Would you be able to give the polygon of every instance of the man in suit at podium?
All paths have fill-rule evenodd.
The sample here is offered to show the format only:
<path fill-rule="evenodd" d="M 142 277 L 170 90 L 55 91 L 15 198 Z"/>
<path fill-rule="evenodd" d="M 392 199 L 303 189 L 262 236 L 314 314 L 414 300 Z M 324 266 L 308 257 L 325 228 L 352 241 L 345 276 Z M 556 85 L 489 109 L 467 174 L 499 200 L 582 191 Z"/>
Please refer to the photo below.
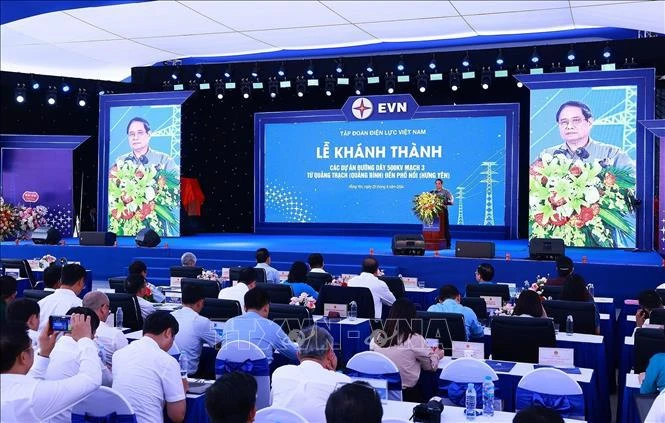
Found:
<path fill-rule="evenodd" d="M 151 139 L 152 134 L 149 122 L 141 117 L 134 117 L 129 122 L 127 128 L 127 133 L 129 145 L 132 151 L 119 157 L 118 160 L 122 162 L 127 161 L 131 161 L 135 164 L 154 165 L 159 169 L 169 171 L 180 171 L 172 158 L 167 154 L 150 148 L 149 144 Z"/>
<path fill-rule="evenodd" d="M 435 181 L 435 190 L 431 191 L 432 193 L 436 194 L 442 198 L 444 202 L 444 207 L 440 215 L 440 225 L 443 237 L 446 241 L 446 249 L 450 248 L 451 238 L 449 227 L 449 219 L 448 206 L 453 205 L 454 203 L 454 198 L 452 194 L 447 190 L 443 186 L 443 180 L 438 177 Z"/>

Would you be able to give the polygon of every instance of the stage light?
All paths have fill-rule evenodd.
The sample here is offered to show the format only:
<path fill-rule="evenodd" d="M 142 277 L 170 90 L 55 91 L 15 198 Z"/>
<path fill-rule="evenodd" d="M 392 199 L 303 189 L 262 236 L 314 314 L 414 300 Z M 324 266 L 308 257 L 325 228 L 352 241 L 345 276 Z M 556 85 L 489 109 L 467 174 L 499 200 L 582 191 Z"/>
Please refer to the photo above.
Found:
<path fill-rule="evenodd" d="M 606 45 L 602 53 L 603 58 L 608 59 L 612 56 L 612 50 L 609 45 Z"/>
<path fill-rule="evenodd" d="M 16 102 L 21 103 L 25 102 L 26 96 L 26 91 L 25 84 L 19 83 L 17 83 L 17 85 L 15 89 L 15 98 Z"/>
<path fill-rule="evenodd" d="M 437 66 L 436 61 L 434 55 L 433 56 L 428 65 L 429 69 L 431 70 L 435 70 Z"/>
<path fill-rule="evenodd" d="M 87 101 L 88 97 L 87 92 L 85 89 L 80 88 L 78 91 L 76 99 L 77 104 L 81 107 L 85 107 L 87 105 Z"/>
<path fill-rule="evenodd" d="M 456 68 L 453 72 L 452 68 L 449 77 L 449 81 L 450 87 L 452 91 L 457 91 L 461 85 L 459 72 Z"/>
<path fill-rule="evenodd" d="M 68 83 L 64 82 L 63 82 L 61 86 L 61 90 L 65 93 L 66 93 L 70 91 L 70 87 Z"/>
<path fill-rule="evenodd" d="M 227 78 L 231 78 L 231 65 L 228 65 L 227 69 L 225 70 L 224 75 Z"/>
<path fill-rule="evenodd" d="M 469 67 L 470 65 L 470 60 L 468 52 L 467 52 L 465 57 L 464 58 L 462 62 L 462 65 L 465 67 Z"/>
<path fill-rule="evenodd" d="M 258 63 L 255 63 L 252 70 L 251 75 L 253 78 L 257 78 L 258 76 L 259 69 L 258 68 Z"/>
<path fill-rule="evenodd" d="M 397 65 L 397 71 L 402 72 L 405 70 L 405 66 L 403 58 L 403 56 L 400 56 L 400 59 Z"/>
<path fill-rule="evenodd" d="M 171 79 L 175 81 L 176 80 L 178 79 L 178 75 L 175 71 L 171 73 Z"/>
<path fill-rule="evenodd" d="M 303 97 L 305 93 L 307 84 L 305 79 L 302 77 L 298 77 L 296 80 L 296 93 L 298 97 Z"/>
<path fill-rule="evenodd" d="M 356 74 L 355 78 L 354 85 L 355 90 L 354 91 L 356 95 L 361 95 L 364 90 L 365 86 L 365 81 L 364 76 L 365 75 L 361 74 L 360 75 Z"/>
<path fill-rule="evenodd" d="M 532 63 L 536 64 L 539 62 L 540 58 L 536 48 L 534 47 L 532 54 L 530 59 Z"/>
<path fill-rule="evenodd" d="M 313 76 L 314 74 L 314 69 L 312 61 L 310 59 L 310 62 L 306 70 L 306 74 L 309 76 Z"/>
<path fill-rule="evenodd" d="M 504 60 L 503 58 L 501 49 L 500 48 L 496 59 L 496 64 L 500 66 L 501 66 L 504 64 Z"/>
<path fill-rule="evenodd" d="M 523 83 L 520 81 L 518 81 L 516 85 L 517 85 L 518 88 L 522 88 L 523 87 Z"/>
<path fill-rule="evenodd" d="M 55 105 L 57 101 L 57 88 L 54 86 L 49 86 L 46 96 L 46 100 L 49 105 Z"/>
<path fill-rule="evenodd" d="M 195 73 L 195 77 L 198 79 L 201 79 L 202 77 L 203 72 L 202 67 L 199 66 L 196 71 Z"/>
<path fill-rule="evenodd" d="M 391 72 L 390 73 L 386 73 L 385 80 L 385 88 L 387 92 L 387 93 L 392 94 L 394 93 L 396 86 L 396 79 L 395 75 Z"/>
<path fill-rule="evenodd" d="M 572 62 L 573 61 L 575 60 L 576 56 L 575 52 L 572 45 L 571 46 L 571 47 L 567 54 L 567 59 Z"/>
<path fill-rule="evenodd" d="M 241 82 L 240 86 L 240 90 L 241 94 L 244 99 L 249 99 L 251 90 L 251 85 L 250 81 L 246 78 L 244 78 Z"/>
<path fill-rule="evenodd" d="M 40 83 L 35 80 L 34 79 L 31 83 L 31 85 L 33 90 L 38 90 L 40 87 Z"/>
<path fill-rule="evenodd" d="M 336 63 L 335 71 L 339 74 L 343 73 L 343 68 L 342 59 L 338 59 L 337 58 Z"/>
<path fill-rule="evenodd" d="M 519 66 L 518 64 L 513 72 L 513 75 L 519 75 L 525 73 L 525 67 L 523 64 L 520 68 L 520 64 Z M 519 80 L 517 80 L 516 84 L 518 88 L 522 88 L 523 87 L 523 83 Z"/>
<path fill-rule="evenodd" d="M 335 78 L 331 75 L 327 75 L 325 80 L 325 84 L 324 88 L 326 96 L 330 96 L 333 94 L 335 86 Z"/>
<path fill-rule="evenodd" d="M 285 75 L 285 67 L 283 61 L 279 68 L 277 74 L 279 75 L 277 76 L 284 77 Z"/>
<path fill-rule="evenodd" d="M 557 64 L 552 63 L 552 65 L 551 72 L 556 73 L 565 71 L 563 70 L 565 69 L 561 66 L 560 62 L 555 63 Z"/>
<path fill-rule="evenodd" d="M 268 91 L 270 98 L 276 98 L 278 94 L 279 88 L 279 82 L 275 79 L 274 78 L 268 81 Z"/>
<path fill-rule="evenodd" d="M 422 93 L 426 92 L 427 88 L 428 77 L 427 76 L 425 72 L 426 71 L 418 71 L 418 73 L 416 77 L 416 85 L 418 89 L 418 91 Z"/>
<path fill-rule="evenodd" d="M 225 92 L 224 82 L 222 80 L 218 79 L 215 82 L 214 86 L 215 94 L 217 99 L 221 100 L 224 98 Z"/>
<path fill-rule="evenodd" d="M 488 66 L 486 69 L 484 66 L 481 75 L 481 87 L 485 90 L 489 89 L 489 88 L 491 84 L 491 72 Z"/>

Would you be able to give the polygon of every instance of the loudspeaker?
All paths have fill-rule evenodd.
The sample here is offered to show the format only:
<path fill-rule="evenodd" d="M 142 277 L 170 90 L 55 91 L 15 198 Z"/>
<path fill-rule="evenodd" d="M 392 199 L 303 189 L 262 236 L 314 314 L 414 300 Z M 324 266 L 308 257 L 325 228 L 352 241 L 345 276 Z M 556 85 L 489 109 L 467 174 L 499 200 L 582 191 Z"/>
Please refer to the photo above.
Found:
<path fill-rule="evenodd" d="M 34 244 L 42 244 L 55 245 L 59 243 L 62 238 L 60 234 L 57 229 L 50 227 L 41 227 L 34 230 L 32 234 L 32 239 Z"/>
<path fill-rule="evenodd" d="M 398 235 L 394 235 L 392 241 L 392 251 L 394 255 L 418 255 L 423 256 L 425 252 L 425 242 L 422 234 L 402 234 Z"/>
<path fill-rule="evenodd" d="M 135 241 L 138 246 L 145 247 L 155 247 L 159 245 L 161 241 L 160 237 L 153 229 L 144 228 L 135 236 Z"/>
<path fill-rule="evenodd" d="M 112 232 L 92 232 L 82 231 L 80 235 L 79 241 L 80 245 L 93 246 L 113 246 L 116 241 L 116 234 Z"/>
<path fill-rule="evenodd" d="M 565 255 L 565 245 L 563 240 L 555 238 L 550 239 L 542 238 L 532 238 L 529 243 L 529 258 L 537 260 L 555 260 L 560 256 Z"/>
<path fill-rule="evenodd" d="M 484 242 L 462 241 L 456 241 L 455 257 L 482 258 L 495 258 L 495 242 Z"/>

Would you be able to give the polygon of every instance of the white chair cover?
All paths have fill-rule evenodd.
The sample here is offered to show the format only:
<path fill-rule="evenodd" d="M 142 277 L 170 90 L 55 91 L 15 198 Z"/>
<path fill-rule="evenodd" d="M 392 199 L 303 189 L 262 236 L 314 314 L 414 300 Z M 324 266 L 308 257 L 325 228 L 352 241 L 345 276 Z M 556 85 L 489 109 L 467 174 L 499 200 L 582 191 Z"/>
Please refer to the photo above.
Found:
<path fill-rule="evenodd" d="M 356 354 L 349 360 L 346 367 L 348 370 L 360 372 L 370 375 L 377 375 L 377 378 L 383 378 L 380 376 L 393 374 L 397 373 L 399 376 L 399 368 L 387 357 L 377 352 L 371 351 L 365 351 Z M 388 396 L 390 400 L 402 401 L 401 385 L 399 390 L 391 387 L 389 382 L 389 391 Z"/>
<path fill-rule="evenodd" d="M 533 405 L 540 405 L 555 410 L 564 418 L 579 419 L 585 419 L 585 410 L 584 397 L 581 386 L 567 374 L 557 368 L 540 368 L 527 373 L 518 384 L 515 395 L 515 406 L 517 411 Z"/>
<path fill-rule="evenodd" d="M 580 395 L 583 393 L 582 389 L 576 381 L 571 376 L 556 368 L 539 368 L 531 371 L 522 377 L 518 384 L 518 388 L 529 390 L 535 392 L 551 395 Z"/>
<path fill-rule="evenodd" d="M 216 357 L 217 362 L 243 363 L 249 360 L 253 361 L 258 360 L 265 360 L 266 356 L 260 348 L 250 342 L 241 340 L 236 340 L 224 344 L 218 353 Z M 257 399 L 256 406 L 257 410 L 269 407 L 271 403 L 270 386 L 270 376 L 261 376 L 253 375 L 257 383 Z M 218 373 L 217 377 L 221 376 Z"/>
<path fill-rule="evenodd" d="M 460 383 L 483 383 L 486 376 L 491 376 L 493 382 L 498 381 L 498 376 L 494 370 L 487 364 L 484 361 L 469 357 L 465 357 L 450 361 L 442 370 L 439 379 Z"/>
<path fill-rule="evenodd" d="M 307 423 L 307 420 L 299 414 L 293 411 L 287 409 L 276 407 L 268 407 L 257 411 L 255 419 L 255 423 Z"/>
<path fill-rule="evenodd" d="M 108 415 L 114 412 L 119 415 L 135 415 L 134 411 L 129 403 L 122 394 L 110 388 L 101 385 L 100 388 L 92 393 L 83 400 L 76 404 L 72 409 L 72 414 L 87 414 L 93 416 L 99 417 Z"/>

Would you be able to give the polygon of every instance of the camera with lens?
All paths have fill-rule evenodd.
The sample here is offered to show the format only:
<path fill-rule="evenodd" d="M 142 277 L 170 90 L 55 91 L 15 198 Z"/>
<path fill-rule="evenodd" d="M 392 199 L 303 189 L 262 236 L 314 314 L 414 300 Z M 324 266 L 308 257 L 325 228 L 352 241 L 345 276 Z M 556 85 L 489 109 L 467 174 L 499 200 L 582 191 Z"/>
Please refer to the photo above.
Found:
<path fill-rule="evenodd" d="M 432 423 L 439 423 L 441 420 L 441 415 L 444 408 L 442 401 L 437 397 L 435 397 L 428 402 L 419 404 L 414 407 L 413 412 L 412 418 L 413 422 Z"/>

